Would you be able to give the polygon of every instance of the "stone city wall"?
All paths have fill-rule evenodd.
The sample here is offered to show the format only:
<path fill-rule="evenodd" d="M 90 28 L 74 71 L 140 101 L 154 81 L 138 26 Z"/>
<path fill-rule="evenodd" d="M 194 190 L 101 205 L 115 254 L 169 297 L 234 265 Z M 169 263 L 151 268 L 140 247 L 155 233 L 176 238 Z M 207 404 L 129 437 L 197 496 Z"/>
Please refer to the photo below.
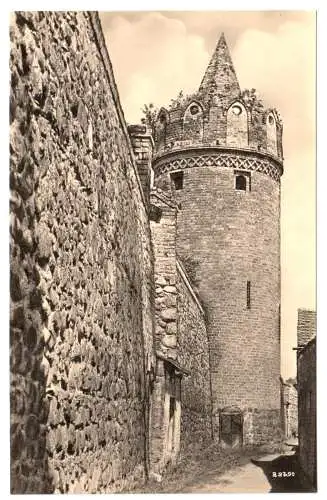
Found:
<path fill-rule="evenodd" d="M 177 358 L 180 364 L 189 371 L 189 375 L 183 377 L 181 384 L 181 444 L 183 448 L 191 443 L 210 441 L 212 435 L 211 422 L 211 389 L 209 359 L 208 340 L 205 319 L 205 313 L 195 293 L 182 265 L 178 262 L 177 285 L 178 300 L 177 304 L 178 332 L 177 343 L 178 351 Z"/>
<path fill-rule="evenodd" d="M 10 31 L 11 41 L 10 150 L 11 226 L 11 487 L 12 493 L 81 492 L 95 493 L 117 491 L 143 480 L 146 472 L 147 424 L 147 392 L 146 373 L 152 363 L 152 303 L 148 284 L 152 279 L 152 260 L 149 226 L 140 184 L 135 168 L 132 151 L 98 17 L 94 12 L 18 12 L 13 14 Z"/>
<path fill-rule="evenodd" d="M 177 332 L 177 300 L 176 277 L 176 214 L 177 208 L 175 202 L 166 194 L 158 189 L 154 189 L 151 194 L 151 202 L 153 207 L 155 206 L 159 214 L 157 220 L 151 220 L 151 230 L 155 260 L 155 329 L 156 349 L 160 351 L 164 356 L 176 358 Z"/>

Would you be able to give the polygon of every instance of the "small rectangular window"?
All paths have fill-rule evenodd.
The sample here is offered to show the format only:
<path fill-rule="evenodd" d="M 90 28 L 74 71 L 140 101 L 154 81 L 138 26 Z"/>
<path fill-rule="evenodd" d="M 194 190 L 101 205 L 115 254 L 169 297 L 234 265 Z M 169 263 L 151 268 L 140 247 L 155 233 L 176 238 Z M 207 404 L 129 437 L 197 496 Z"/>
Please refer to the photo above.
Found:
<path fill-rule="evenodd" d="M 179 172 L 175 172 L 171 173 L 171 178 L 174 184 L 175 190 L 179 190 L 183 189 L 183 172 L 181 171 L 177 171 Z"/>
<path fill-rule="evenodd" d="M 246 177 L 243 175 L 237 175 L 235 179 L 235 189 L 240 190 L 246 191 L 247 187 Z"/>
<path fill-rule="evenodd" d="M 251 307 L 251 281 L 247 281 L 247 309 L 250 309 Z"/>
<path fill-rule="evenodd" d="M 245 191 L 251 191 L 251 176 L 250 172 L 240 171 L 234 171 L 234 187 L 236 190 Z"/>

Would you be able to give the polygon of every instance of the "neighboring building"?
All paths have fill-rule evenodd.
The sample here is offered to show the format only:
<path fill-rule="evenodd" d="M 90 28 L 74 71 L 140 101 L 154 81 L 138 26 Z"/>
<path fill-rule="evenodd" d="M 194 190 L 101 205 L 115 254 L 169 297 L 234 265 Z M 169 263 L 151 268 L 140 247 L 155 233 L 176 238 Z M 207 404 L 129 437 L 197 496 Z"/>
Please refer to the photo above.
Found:
<path fill-rule="evenodd" d="M 290 383 L 286 383 L 281 380 L 281 409 L 282 427 L 285 439 L 294 438 L 298 436 L 298 397 L 297 390 L 296 386 Z"/>
<path fill-rule="evenodd" d="M 317 489 L 317 463 L 316 424 L 316 315 L 315 311 L 300 309 L 298 311 L 297 338 L 297 377 L 298 399 L 298 423 L 299 445 L 299 457 L 300 465 L 304 474 L 314 489 Z"/>
<path fill-rule="evenodd" d="M 186 268 L 190 269 L 206 314 L 209 344 L 213 404 L 214 436 L 225 446 L 253 445 L 269 441 L 278 435 L 280 426 L 280 179 L 283 172 L 282 126 L 278 113 L 273 109 L 265 109 L 252 92 L 241 91 L 224 36 L 222 34 L 206 71 L 198 91 L 191 95 L 176 100 L 168 109 L 160 108 L 154 132 L 155 146 L 153 165 L 156 186 L 173 192 L 180 207 L 177 216 L 177 251 Z"/>
<path fill-rule="evenodd" d="M 98 15 L 94 12 L 14 12 L 11 27 L 10 164 L 11 306 L 10 310 L 11 400 L 11 493 L 107 493 L 125 490 L 145 481 L 151 472 L 161 474 L 169 463 L 175 463 L 181 449 L 218 440 L 222 446 L 257 445 L 274 439 L 279 432 L 280 306 L 280 177 L 282 173 L 282 127 L 276 110 L 264 109 L 251 92 L 241 92 L 223 35 L 220 40 L 197 93 L 167 110 L 160 110 L 153 138 L 146 126 L 126 126 Z"/>

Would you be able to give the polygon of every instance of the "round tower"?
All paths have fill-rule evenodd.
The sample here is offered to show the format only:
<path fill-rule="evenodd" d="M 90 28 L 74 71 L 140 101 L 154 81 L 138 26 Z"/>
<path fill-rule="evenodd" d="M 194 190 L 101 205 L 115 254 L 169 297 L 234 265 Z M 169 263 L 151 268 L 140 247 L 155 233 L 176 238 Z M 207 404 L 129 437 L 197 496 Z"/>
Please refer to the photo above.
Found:
<path fill-rule="evenodd" d="M 175 100 L 170 107 L 159 111 L 154 132 L 156 149 L 153 162 L 155 183 L 162 188 L 173 190 L 180 208 L 177 223 L 177 251 L 194 282 L 195 287 L 206 311 L 210 353 L 214 426 L 215 434 L 223 446 L 251 445 L 266 442 L 274 438 L 280 426 L 280 179 L 283 172 L 282 126 L 278 113 L 273 109 L 265 109 L 254 90 L 241 91 L 225 39 L 222 34 L 198 90 L 192 95 Z"/>

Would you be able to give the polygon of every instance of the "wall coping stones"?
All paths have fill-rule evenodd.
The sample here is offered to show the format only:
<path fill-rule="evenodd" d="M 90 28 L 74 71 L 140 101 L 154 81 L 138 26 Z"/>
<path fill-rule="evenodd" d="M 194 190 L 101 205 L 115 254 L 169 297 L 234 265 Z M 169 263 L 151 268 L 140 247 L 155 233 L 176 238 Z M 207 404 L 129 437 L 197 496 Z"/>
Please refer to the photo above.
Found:
<path fill-rule="evenodd" d="M 182 266 L 181 262 L 177 259 L 176 260 L 176 265 L 177 271 L 183 280 L 191 295 L 193 299 L 197 305 L 202 315 L 205 316 L 205 312 L 201 304 L 194 291 L 185 271 Z"/>
<path fill-rule="evenodd" d="M 153 138 L 146 125 L 138 124 L 127 125 L 127 129 L 130 135 L 137 137 L 148 139 L 149 139 L 153 148 L 155 146 Z"/>

